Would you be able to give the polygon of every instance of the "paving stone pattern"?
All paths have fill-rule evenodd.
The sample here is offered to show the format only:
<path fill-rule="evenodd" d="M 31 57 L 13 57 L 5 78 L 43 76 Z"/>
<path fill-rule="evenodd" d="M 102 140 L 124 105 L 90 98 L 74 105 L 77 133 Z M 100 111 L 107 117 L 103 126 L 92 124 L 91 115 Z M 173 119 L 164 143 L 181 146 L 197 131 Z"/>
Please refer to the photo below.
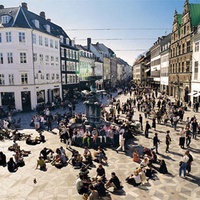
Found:
<path fill-rule="evenodd" d="M 178 135 L 178 131 L 174 131 L 171 126 L 157 125 L 157 131 L 159 139 L 162 141 L 158 148 L 159 153 L 158 158 L 166 161 L 167 166 L 169 173 L 168 175 L 156 174 L 156 180 L 150 180 L 146 185 L 136 188 L 126 183 L 125 178 L 132 173 L 139 164 L 132 162 L 132 155 L 134 148 L 138 148 L 140 154 L 143 147 L 147 147 L 151 148 L 154 145 L 152 139 L 154 135 L 155 131 L 151 129 L 150 138 L 145 138 L 143 134 L 138 134 L 129 144 L 129 150 L 125 153 L 117 153 L 112 149 L 107 149 L 106 152 L 108 159 L 108 166 L 105 166 L 106 172 L 106 177 L 109 178 L 112 171 L 116 172 L 123 185 L 123 189 L 116 193 L 110 193 L 110 198 L 104 198 L 116 200 L 122 199 L 131 200 L 184 200 L 188 199 L 193 200 L 198 200 L 200 197 L 200 159 L 199 134 L 196 140 L 192 140 L 190 150 L 194 160 L 192 164 L 192 170 L 191 175 L 187 176 L 185 179 L 178 176 L 179 161 L 186 149 L 181 149 L 178 144 L 179 137 Z M 47 171 L 45 172 L 39 170 L 35 170 L 37 160 L 40 150 L 44 147 L 55 149 L 61 146 L 65 147 L 65 145 L 59 141 L 59 135 L 45 131 L 44 134 L 47 140 L 46 142 L 35 146 L 27 146 L 24 141 L 18 141 L 18 143 L 22 149 L 31 150 L 31 154 L 27 157 L 25 157 L 25 166 L 18 169 L 17 173 L 9 173 L 6 167 L 0 167 L 0 176 L 1 200 L 63 200 L 63 199 L 78 200 L 82 198 L 76 191 L 75 183 L 79 170 L 75 170 L 71 165 L 58 169 L 47 163 Z M 33 129 L 29 127 L 30 121 L 35 112 L 29 113 L 21 113 L 14 116 L 17 118 L 22 116 L 22 128 L 21 132 L 28 133 L 32 133 L 37 136 L 37 132 Z M 12 141 L 6 140 L 0 143 L 0 151 L 3 151 L 7 157 L 7 161 L 14 153 L 8 151 L 8 146 L 12 145 Z M 170 153 L 165 153 L 165 133 L 167 130 L 171 131 L 170 135 L 172 139 L 172 142 L 170 146 Z M 195 114 L 200 122 L 200 113 L 193 113 L 193 111 L 186 111 L 184 118 L 185 120 L 187 116 L 191 117 Z M 79 102 L 76 109 L 77 112 L 84 112 L 84 105 L 80 102 Z M 118 98 L 123 102 L 131 96 L 120 95 Z M 95 176 L 96 168 L 94 168 L 89 172 L 91 177 Z M 135 120 L 138 120 L 139 113 L 135 109 Z M 71 152 L 66 150 L 67 155 L 71 158 Z M 61 108 L 53 112 L 64 112 Z M 81 148 L 73 147 L 81 152 L 83 151 Z M 103 98 L 104 103 L 108 102 L 107 98 Z M 56 133 L 58 133 L 57 129 L 52 130 Z M 178 126 L 184 126 L 184 122 Z M 33 183 L 35 178 L 37 183 Z M 93 163 L 97 166 L 99 164 Z"/>

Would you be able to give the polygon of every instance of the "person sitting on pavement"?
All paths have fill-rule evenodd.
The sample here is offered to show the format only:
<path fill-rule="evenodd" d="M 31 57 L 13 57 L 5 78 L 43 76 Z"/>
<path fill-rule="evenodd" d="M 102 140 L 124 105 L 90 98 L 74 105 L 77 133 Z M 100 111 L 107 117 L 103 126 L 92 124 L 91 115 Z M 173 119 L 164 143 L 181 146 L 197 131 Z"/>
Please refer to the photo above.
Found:
<path fill-rule="evenodd" d="M 127 182 L 135 187 L 139 186 L 141 183 L 141 177 L 138 170 L 136 170 L 135 169 L 134 174 L 132 174 L 128 177 L 126 179 Z"/>
<path fill-rule="evenodd" d="M 91 185 L 89 186 L 90 194 L 88 197 L 88 200 L 98 200 L 99 199 L 99 195 L 97 190 L 92 186 L 94 185 Z"/>
<path fill-rule="evenodd" d="M 34 139 L 31 138 L 31 135 L 29 135 L 26 140 L 26 144 L 31 145 L 35 145 L 39 143 Z"/>
<path fill-rule="evenodd" d="M 38 160 L 37 159 L 37 164 L 35 169 L 39 169 L 37 168 L 40 167 L 40 170 L 45 171 L 47 170 L 45 160 L 40 156 Z"/>
<path fill-rule="evenodd" d="M 82 195 L 84 193 L 88 193 L 88 187 L 86 179 L 85 181 L 83 175 L 79 175 L 76 181 L 76 188 L 78 193 Z"/>
<path fill-rule="evenodd" d="M 118 177 L 116 176 L 115 172 L 112 172 L 111 174 L 111 178 L 109 180 L 105 185 L 106 188 L 113 187 L 114 187 L 114 190 L 118 190 L 122 188 Z"/>
<path fill-rule="evenodd" d="M 0 155 L 0 166 L 6 166 L 6 156 L 1 150 Z"/>
<path fill-rule="evenodd" d="M 139 153 L 138 155 L 138 150 L 136 148 L 133 153 L 133 161 L 139 163 L 140 162 Z"/>
<path fill-rule="evenodd" d="M 13 158 L 14 157 L 11 157 L 8 162 L 7 165 L 8 171 L 11 172 L 16 172 L 18 168 L 18 167 Z"/>
<path fill-rule="evenodd" d="M 161 159 L 160 164 L 159 172 L 163 174 L 167 174 L 168 172 L 166 164 L 164 160 L 162 160 Z"/>
<path fill-rule="evenodd" d="M 16 151 L 18 146 L 18 142 L 17 144 L 16 140 L 13 140 L 13 145 L 9 147 L 8 146 L 8 150 L 12 151 Z"/>
<path fill-rule="evenodd" d="M 100 180 L 104 182 L 105 182 L 106 179 L 105 174 L 105 170 L 101 164 L 100 163 L 97 169 L 96 168 L 96 173 L 97 173 L 95 178 L 96 180 Z"/>
<path fill-rule="evenodd" d="M 98 191 L 99 197 L 105 197 L 106 195 L 106 189 L 104 183 L 101 179 L 97 179 L 97 183 L 96 183 L 93 185 L 96 190 Z"/>
<path fill-rule="evenodd" d="M 72 157 L 71 161 L 72 159 L 72 164 L 74 168 L 80 169 L 82 166 L 82 160 L 83 160 L 82 156 L 78 153 L 77 154 L 73 154 Z"/>
<path fill-rule="evenodd" d="M 16 151 L 15 155 L 14 153 L 15 162 L 17 167 L 23 167 L 25 164 L 22 154 L 18 151 Z"/>
<path fill-rule="evenodd" d="M 94 153 L 94 157 L 98 158 L 97 159 L 97 162 L 102 163 L 103 163 L 103 159 L 104 160 L 106 164 L 107 162 L 107 158 L 104 150 L 99 146 L 97 151 L 95 152 Z"/>
<path fill-rule="evenodd" d="M 54 154 L 53 159 L 51 163 L 52 165 L 60 169 L 61 168 L 63 167 L 64 163 L 66 163 L 66 158 L 64 161 L 63 158 L 61 155 L 61 153 L 59 149 L 57 147 L 55 155 Z"/>
<path fill-rule="evenodd" d="M 92 159 L 92 155 L 89 149 L 87 148 L 89 147 L 85 147 L 84 150 L 83 155 L 84 161 L 83 162 L 87 165 L 91 166 L 93 164 Z"/>
<path fill-rule="evenodd" d="M 49 161 L 49 163 L 52 159 L 54 151 L 52 149 L 44 147 L 40 152 L 40 156 L 45 160 L 45 162 Z"/>
<path fill-rule="evenodd" d="M 143 170 L 144 169 L 148 166 L 149 162 L 149 159 L 146 155 L 142 161 L 141 160 L 140 166 Z"/>

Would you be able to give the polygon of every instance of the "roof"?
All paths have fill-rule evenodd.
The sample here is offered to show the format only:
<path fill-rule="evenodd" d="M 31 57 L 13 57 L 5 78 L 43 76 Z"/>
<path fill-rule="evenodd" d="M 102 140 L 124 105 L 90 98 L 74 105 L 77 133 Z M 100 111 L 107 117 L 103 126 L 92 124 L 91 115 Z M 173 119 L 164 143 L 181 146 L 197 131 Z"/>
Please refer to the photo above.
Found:
<path fill-rule="evenodd" d="M 189 4 L 189 8 L 191 21 L 191 25 L 193 26 L 197 26 L 199 24 L 200 20 L 200 4 Z"/>
<path fill-rule="evenodd" d="M 0 17 L 4 15 L 7 15 L 11 17 L 11 18 L 9 22 L 10 23 L 2 24 L 3 27 L 13 27 L 30 28 L 38 30 L 47 34 L 49 34 L 57 37 L 61 35 L 67 38 L 69 38 L 65 31 L 59 26 L 47 20 L 43 17 L 34 13 L 23 7 L 19 6 L 19 7 L 6 8 L 0 9 Z M 40 24 L 39 28 L 34 25 L 33 20 L 38 20 Z M 50 27 L 50 34 L 46 29 L 45 25 L 49 25 Z"/>

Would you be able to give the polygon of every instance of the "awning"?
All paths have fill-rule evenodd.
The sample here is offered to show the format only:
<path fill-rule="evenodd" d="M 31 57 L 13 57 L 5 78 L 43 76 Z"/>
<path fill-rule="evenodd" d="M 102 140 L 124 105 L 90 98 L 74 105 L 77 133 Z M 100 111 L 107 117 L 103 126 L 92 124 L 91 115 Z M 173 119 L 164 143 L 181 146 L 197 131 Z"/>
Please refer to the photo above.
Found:
<path fill-rule="evenodd" d="M 192 96 L 198 93 L 196 92 L 192 92 L 187 94 L 190 96 Z"/>
<path fill-rule="evenodd" d="M 146 69 L 145 72 L 146 72 L 150 71 L 150 67 L 149 69 Z"/>
<path fill-rule="evenodd" d="M 200 96 L 200 93 L 196 93 L 198 94 L 193 95 L 193 97 L 197 97 Z"/>

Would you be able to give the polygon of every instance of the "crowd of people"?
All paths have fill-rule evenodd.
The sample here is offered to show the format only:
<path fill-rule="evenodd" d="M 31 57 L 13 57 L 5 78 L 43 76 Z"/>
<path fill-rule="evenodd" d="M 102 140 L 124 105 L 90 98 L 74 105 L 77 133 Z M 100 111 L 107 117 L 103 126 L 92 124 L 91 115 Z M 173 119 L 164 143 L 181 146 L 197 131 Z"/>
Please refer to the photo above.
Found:
<path fill-rule="evenodd" d="M 171 136 L 170 127 L 175 131 L 179 130 L 179 141 L 176 143 L 183 149 L 190 147 L 192 139 L 196 140 L 197 136 L 200 132 L 200 124 L 198 123 L 195 115 L 190 119 L 189 117 L 183 122 L 186 106 L 181 100 L 176 100 L 173 103 L 168 96 L 164 93 L 158 96 L 157 92 L 150 89 L 140 90 L 137 86 L 134 90 L 124 89 L 124 95 L 130 94 L 126 102 L 120 102 L 120 100 L 111 96 L 111 102 L 109 107 L 102 106 L 101 113 L 102 118 L 106 123 L 99 127 L 92 127 L 87 124 L 87 119 L 85 115 L 81 113 L 72 115 L 70 118 L 66 112 L 63 116 L 58 113 L 53 115 L 49 108 L 45 108 L 32 118 L 30 125 L 34 127 L 38 132 L 38 136 L 33 137 L 29 135 L 26 140 L 26 145 L 35 145 L 46 142 L 45 136 L 41 133 L 45 130 L 51 132 L 55 127 L 59 129 L 59 141 L 66 145 L 65 147 L 61 146 L 54 150 L 46 147 L 42 148 L 38 156 L 35 169 L 39 169 L 46 172 L 48 164 L 60 169 L 70 164 L 75 169 L 80 169 L 76 183 L 77 192 L 82 195 L 82 199 L 97 199 L 106 195 L 109 187 L 113 187 L 115 191 L 122 189 L 121 182 L 115 172 L 111 173 L 110 178 L 106 178 L 106 170 L 103 166 L 107 166 L 109 160 L 104 149 L 107 143 L 118 153 L 119 151 L 126 152 L 128 148 L 127 144 L 130 138 L 134 138 L 135 134 L 141 133 L 148 139 L 153 129 L 154 135 L 152 138 L 152 148 L 144 148 L 141 155 L 138 149 L 134 149 L 132 159 L 136 167 L 129 175 L 127 174 L 126 182 L 136 187 L 147 184 L 149 179 L 155 180 L 154 174 L 158 173 L 167 174 L 168 170 L 165 160 L 159 158 L 159 146 L 163 145 L 157 130 L 157 124 L 165 126 L 169 128 L 165 133 L 165 142 L 166 147 L 165 152 L 170 153 Z M 0 165 L 7 166 L 10 172 L 16 172 L 18 167 L 22 167 L 26 164 L 24 158 L 32 152 L 23 150 L 16 142 L 21 136 L 17 129 L 12 132 L 11 139 L 13 139 L 13 145 L 8 148 L 10 151 L 14 151 L 14 156 L 7 162 L 5 153 L 0 152 Z M 183 171 L 184 177 L 191 172 L 191 164 L 194 159 L 187 148 L 180 162 L 178 174 L 181 176 Z M 98 163 L 95 177 L 90 177 L 89 175 L 94 166 L 94 162 Z M 73 146 L 78 146 L 83 147 L 83 153 L 78 152 Z M 65 148 L 72 153 L 70 158 L 66 155 Z M 135 120 L 134 115 L 137 111 L 139 115 L 138 120 Z M 91 147 L 97 149 L 91 151 Z"/>

